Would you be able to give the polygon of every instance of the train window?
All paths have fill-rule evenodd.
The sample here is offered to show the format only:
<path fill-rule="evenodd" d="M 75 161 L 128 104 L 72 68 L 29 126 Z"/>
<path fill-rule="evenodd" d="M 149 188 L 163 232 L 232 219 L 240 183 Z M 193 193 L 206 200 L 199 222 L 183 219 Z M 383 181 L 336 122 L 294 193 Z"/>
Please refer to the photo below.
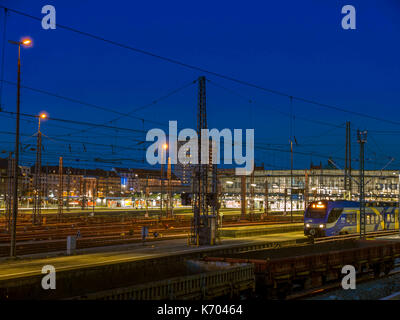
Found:
<path fill-rule="evenodd" d="M 337 221 L 341 214 L 342 214 L 343 208 L 334 208 L 330 211 L 327 222 L 330 223 Z"/>
<path fill-rule="evenodd" d="M 367 214 L 369 215 L 366 215 L 366 224 L 371 224 L 371 215 Z"/>
<path fill-rule="evenodd" d="M 357 223 L 357 215 L 356 214 L 352 214 L 352 223 L 355 223 L 353 224 Z"/>
<path fill-rule="evenodd" d="M 354 214 L 347 214 L 346 217 L 346 223 L 352 224 L 356 222 L 356 215 Z"/>
<path fill-rule="evenodd" d="M 326 209 L 324 208 L 313 208 L 309 207 L 307 211 L 306 216 L 308 218 L 324 218 L 326 214 Z"/>

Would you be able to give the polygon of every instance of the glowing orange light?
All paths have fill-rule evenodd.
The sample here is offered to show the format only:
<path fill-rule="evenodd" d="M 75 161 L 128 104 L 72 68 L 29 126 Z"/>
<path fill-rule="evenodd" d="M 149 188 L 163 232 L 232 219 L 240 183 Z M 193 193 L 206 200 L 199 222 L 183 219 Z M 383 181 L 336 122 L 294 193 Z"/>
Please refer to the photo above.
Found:
<path fill-rule="evenodd" d="M 23 39 L 22 42 L 23 45 L 28 46 L 32 44 L 32 40 L 28 38 L 27 39 Z"/>
<path fill-rule="evenodd" d="M 47 118 L 47 115 L 45 113 L 41 113 L 43 114 L 40 114 L 40 117 L 43 119 Z"/>
<path fill-rule="evenodd" d="M 168 147 L 167 143 L 166 145 L 165 143 L 163 146 L 164 149 L 167 149 Z"/>

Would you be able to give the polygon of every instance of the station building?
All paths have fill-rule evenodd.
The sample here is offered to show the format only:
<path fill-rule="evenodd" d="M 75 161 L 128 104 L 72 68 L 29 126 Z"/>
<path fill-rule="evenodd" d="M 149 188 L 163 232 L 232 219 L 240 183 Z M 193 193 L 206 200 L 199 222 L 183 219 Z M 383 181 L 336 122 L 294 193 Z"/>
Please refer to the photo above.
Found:
<path fill-rule="evenodd" d="M 254 169 L 254 178 L 248 177 L 235 176 L 233 169 L 219 169 L 219 179 L 221 206 L 229 208 L 241 208 L 241 193 L 246 192 L 247 207 L 253 198 L 256 209 L 263 209 L 267 200 L 269 211 L 290 211 L 291 206 L 294 210 L 304 210 L 305 205 L 312 201 L 325 199 L 330 200 L 345 199 L 359 201 L 359 170 L 352 170 L 350 178 L 346 180 L 343 171 L 334 169 L 326 169 L 320 168 L 293 170 L 291 175 L 291 170 L 274 170 Z M 391 170 L 365 170 L 364 181 L 365 201 L 399 201 L 399 171 Z M 242 183 L 245 183 L 245 190 L 242 190 Z"/>

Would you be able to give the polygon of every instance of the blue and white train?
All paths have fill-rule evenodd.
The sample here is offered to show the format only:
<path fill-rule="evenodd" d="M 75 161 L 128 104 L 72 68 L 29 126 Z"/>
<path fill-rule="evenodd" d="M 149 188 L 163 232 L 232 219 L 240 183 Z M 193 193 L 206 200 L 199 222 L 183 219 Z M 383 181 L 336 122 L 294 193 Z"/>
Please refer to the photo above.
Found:
<path fill-rule="evenodd" d="M 325 200 L 323 201 L 317 201 L 310 203 L 305 212 L 304 217 L 304 235 L 311 237 L 318 237 L 331 236 L 356 233 L 360 232 L 360 202 L 342 200 L 336 201 Z M 365 207 L 366 221 L 366 233 L 377 231 L 399 229 L 399 213 L 397 203 L 391 202 L 367 202 Z"/>

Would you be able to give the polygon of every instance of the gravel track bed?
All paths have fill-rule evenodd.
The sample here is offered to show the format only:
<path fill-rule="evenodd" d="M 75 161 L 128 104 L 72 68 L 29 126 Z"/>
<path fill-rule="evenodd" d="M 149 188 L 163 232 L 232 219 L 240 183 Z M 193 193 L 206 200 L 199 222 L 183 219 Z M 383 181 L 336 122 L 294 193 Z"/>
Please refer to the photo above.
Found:
<path fill-rule="evenodd" d="M 309 298 L 306 300 L 377 300 L 388 296 L 392 294 L 400 291 L 400 274 L 394 274 L 394 275 L 380 279 L 359 284 L 358 286 L 356 283 L 356 289 L 353 290 L 349 289 L 347 290 L 341 289 L 333 291 L 320 295 Z"/>

